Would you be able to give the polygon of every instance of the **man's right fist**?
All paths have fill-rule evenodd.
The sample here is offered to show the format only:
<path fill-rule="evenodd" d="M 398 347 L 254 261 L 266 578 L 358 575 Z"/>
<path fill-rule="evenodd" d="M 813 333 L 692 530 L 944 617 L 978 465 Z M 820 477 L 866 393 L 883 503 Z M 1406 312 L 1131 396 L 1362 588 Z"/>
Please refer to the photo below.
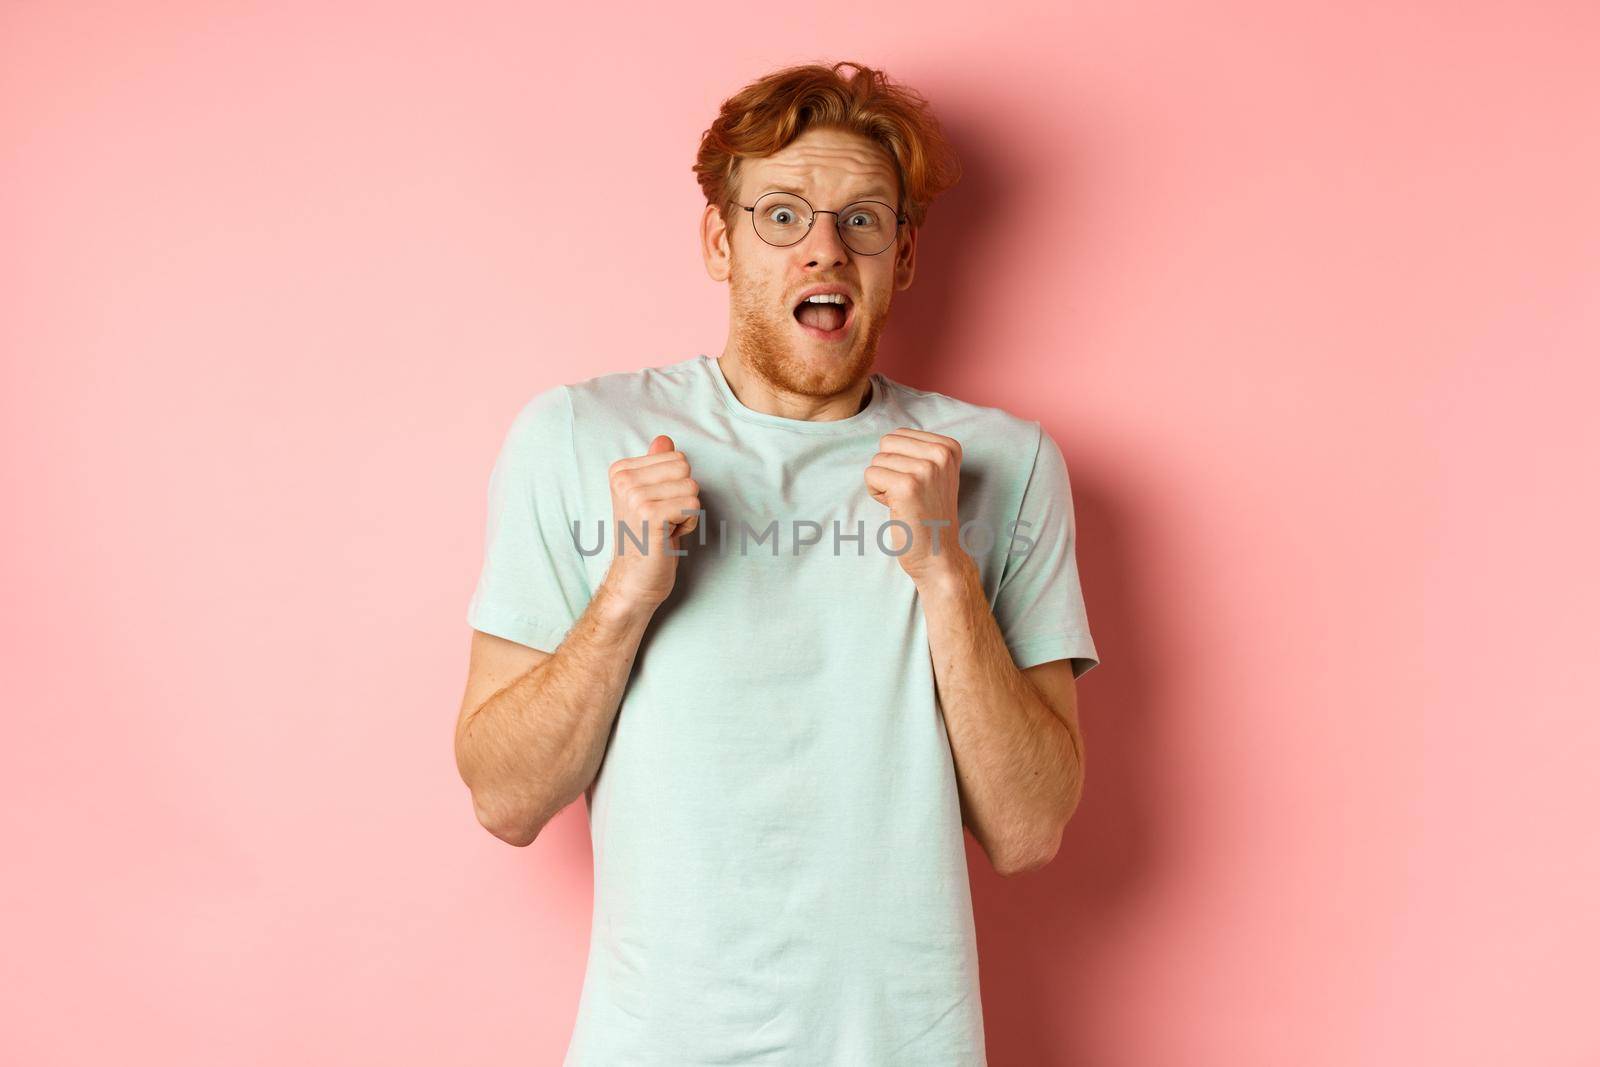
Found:
<path fill-rule="evenodd" d="M 665 600 L 674 586 L 678 557 L 666 549 L 680 549 L 679 538 L 695 530 L 699 516 L 683 512 L 700 510 L 699 486 L 691 476 L 688 461 L 667 435 L 656 435 L 644 456 L 622 458 L 611 464 L 608 472 L 612 502 L 612 556 L 605 579 L 629 598 L 655 606 Z M 641 549 L 640 542 L 648 544 L 648 551 Z"/>

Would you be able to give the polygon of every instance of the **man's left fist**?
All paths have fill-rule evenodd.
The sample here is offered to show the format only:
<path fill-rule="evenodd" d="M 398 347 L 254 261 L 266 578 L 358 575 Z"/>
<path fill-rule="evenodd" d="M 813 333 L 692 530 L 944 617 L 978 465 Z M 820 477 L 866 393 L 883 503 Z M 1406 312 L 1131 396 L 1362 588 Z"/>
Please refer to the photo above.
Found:
<path fill-rule="evenodd" d="M 872 498 L 888 507 L 891 519 L 902 521 L 910 530 L 910 544 L 907 548 L 907 530 L 891 525 L 888 532 L 889 551 L 899 553 L 897 558 L 908 575 L 918 583 L 956 569 L 965 554 L 959 543 L 959 522 L 957 506 L 962 450 L 956 439 L 922 430 L 901 427 L 880 438 L 880 449 L 863 474 Z"/>

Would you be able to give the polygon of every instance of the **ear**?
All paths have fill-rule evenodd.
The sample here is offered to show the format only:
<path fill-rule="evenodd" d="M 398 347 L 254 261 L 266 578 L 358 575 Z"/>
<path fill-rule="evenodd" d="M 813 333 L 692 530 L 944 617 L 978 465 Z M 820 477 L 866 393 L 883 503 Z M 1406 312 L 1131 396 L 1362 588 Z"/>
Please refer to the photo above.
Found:
<path fill-rule="evenodd" d="M 916 227 L 908 225 L 903 229 L 895 250 L 895 288 L 901 290 L 909 288 L 915 272 L 915 260 L 918 231 Z"/>
<path fill-rule="evenodd" d="M 700 227 L 700 235 L 703 258 L 708 275 L 715 281 L 726 282 L 731 274 L 731 250 L 729 246 L 731 235 L 719 209 L 714 205 L 708 203 L 703 211 Z"/>

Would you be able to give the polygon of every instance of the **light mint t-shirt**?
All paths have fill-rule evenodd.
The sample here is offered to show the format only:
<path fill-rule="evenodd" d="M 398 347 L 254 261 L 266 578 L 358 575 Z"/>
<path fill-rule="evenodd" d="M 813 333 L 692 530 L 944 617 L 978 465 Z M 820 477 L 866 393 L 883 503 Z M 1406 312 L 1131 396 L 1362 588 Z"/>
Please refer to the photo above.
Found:
<path fill-rule="evenodd" d="M 705 514 L 682 543 L 675 590 L 656 613 L 642 642 L 598 774 L 587 793 L 596 886 L 588 962 L 564 1067 L 745 1065 L 971 1067 L 985 1063 L 979 972 L 956 780 L 917 591 L 895 558 L 887 508 L 870 497 L 863 476 L 882 435 L 903 426 L 949 435 L 963 445 L 959 515 L 1004 639 L 1019 668 L 1069 657 L 1078 676 L 1098 663 L 1077 574 L 1072 500 L 1063 454 L 1039 423 L 873 375 L 868 406 L 844 420 L 812 422 L 757 412 L 736 399 L 715 359 L 701 355 L 665 366 L 603 375 L 538 393 L 514 419 L 490 479 L 486 557 L 467 617 L 472 628 L 546 651 L 556 649 L 603 577 L 614 549 L 607 467 L 665 433 L 688 458 Z"/>

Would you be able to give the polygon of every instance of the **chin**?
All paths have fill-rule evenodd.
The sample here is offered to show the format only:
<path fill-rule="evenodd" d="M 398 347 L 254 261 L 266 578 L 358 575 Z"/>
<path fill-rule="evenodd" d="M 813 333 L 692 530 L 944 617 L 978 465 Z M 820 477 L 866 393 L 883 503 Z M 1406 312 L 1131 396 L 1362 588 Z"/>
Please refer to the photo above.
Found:
<path fill-rule="evenodd" d="M 780 347 L 776 359 L 769 361 L 759 358 L 757 362 L 764 375 L 776 385 L 795 394 L 817 397 L 829 397 L 843 392 L 870 376 L 875 361 L 876 345 L 864 343 L 865 338 L 852 337 L 844 341 L 819 343 L 807 337 L 799 337 Z"/>
<path fill-rule="evenodd" d="M 804 379 L 789 386 L 794 392 L 817 397 L 833 396 L 848 390 L 870 374 L 870 369 L 856 370 L 853 366 L 847 367 L 840 366 L 835 359 L 825 366 L 812 365 L 810 373 Z"/>
<path fill-rule="evenodd" d="M 853 309 L 839 339 L 824 340 L 802 326 L 791 314 L 774 314 L 745 304 L 744 325 L 738 347 L 753 370 L 776 388 L 798 395 L 822 398 L 835 396 L 862 382 L 871 374 L 884 319 L 858 307 Z"/>

